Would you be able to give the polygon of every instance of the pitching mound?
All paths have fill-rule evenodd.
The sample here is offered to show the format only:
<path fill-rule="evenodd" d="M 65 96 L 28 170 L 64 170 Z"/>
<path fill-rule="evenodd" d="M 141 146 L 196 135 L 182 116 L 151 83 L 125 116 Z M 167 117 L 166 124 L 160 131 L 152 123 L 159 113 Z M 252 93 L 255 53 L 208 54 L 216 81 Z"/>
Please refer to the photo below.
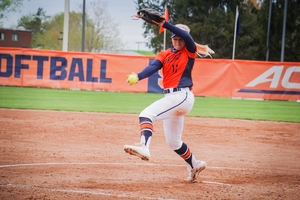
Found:
<path fill-rule="evenodd" d="M 164 136 L 162 122 L 154 122 L 155 131 L 152 138 L 150 150 L 151 154 L 150 161 L 145 161 L 125 153 L 123 149 L 124 145 L 139 142 L 139 132 L 138 115 L 52 111 L 0 109 L 0 199 L 152 199 L 300 199 L 300 123 L 293 123 L 207 118 L 198 118 L 186 117 L 183 138 L 197 159 L 207 161 L 208 167 L 200 175 L 195 183 L 190 183 L 186 181 L 188 175 L 187 164 L 174 152 L 167 146 Z"/>

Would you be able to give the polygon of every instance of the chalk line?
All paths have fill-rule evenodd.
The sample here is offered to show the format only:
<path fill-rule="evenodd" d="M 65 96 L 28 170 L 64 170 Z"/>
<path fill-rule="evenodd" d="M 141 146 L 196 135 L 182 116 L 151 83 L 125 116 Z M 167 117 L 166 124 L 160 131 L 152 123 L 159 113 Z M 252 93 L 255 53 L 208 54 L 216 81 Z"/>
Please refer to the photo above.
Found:
<path fill-rule="evenodd" d="M 206 181 L 200 181 L 203 183 L 213 184 L 224 185 L 232 185 L 230 184 L 222 183 L 218 182 Z"/>
<path fill-rule="evenodd" d="M 168 200 L 179 200 L 177 199 L 172 199 L 156 197 L 138 196 L 123 194 L 118 194 L 108 193 L 115 190 L 104 190 L 100 189 L 89 191 L 83 190 L 65 189 L 60 189 L 44 188 L 28 185 L 21 185 L 5 184 L 1 184 L 0 182 L 0 187 L 3 186 L 19 188 L 39 189 L 41 190 L 55 192 L 65 192 L 74 193 L 89 194 L 100 195 L 111 196 L 127 198 L 137 198 L 148 199 L 152 199 L 163 200 L 161 199 Z"/>
<path fill-rule="evenodd" d="M 0 165 L 0 168 L 11 167 L 25 166 L 29 166 L 48 165 L 134 165 L 151 166 L 160 166 L 179 167 L 186 167 L 186 165 L 170 164 L 164 164 L 146 163 L 107 163 L 93 162 L 83 163 L 76 162 L 72 163 L 32 163 L 18 164 L 4 165 Z M 240 170 L 251 170 L 249 169 L 239 168 L 225 167 L 207 166 L 207 168 L 218 169 L 223 169 Z"/>
<path fill-rule="evenodd" d="M 130 195 L 124 194 L 116 194 L 110 193 L 108 192 L 113 190 L 102 190 L 100 189 L 91 191 L 70 189 L 70 190 L 65 189 L 61 189 L 43 188 L 35 186 L 27 185 L 0 184 L 0 186 L 14 187 L 21 188 L 42 189 L 40 190 L 59 192 L 81 193 L 89 194 L 102 195 L 120 197 L 129 198 L 133 198 L 154 199 L 162 199 L 171 200 L 173 199 L 161 198 L 147 197 Z M 18 167 L 25 166 L 32 166 L 53 165 L 134 165 L 153 166 L 160 166 L 181 167 L 186 167 L 186 165 L 166 164 L 144 163 L 103 163 L 97 162 L 81 163 L 75 162 L 73 163 L 36 163 L 18 164 L 4 165 L 0 165 L 0 168 Z M 218 182 L 206 181 L 202 181 L 200 182 L 209 184 L 226 185 L 231 185 L 229 184 L 222 183 Z M 207 168 L 224 169 L 228 169 L 247 170 L 245 169 L 237 168 L 215 167 L 209 167 Z"/>

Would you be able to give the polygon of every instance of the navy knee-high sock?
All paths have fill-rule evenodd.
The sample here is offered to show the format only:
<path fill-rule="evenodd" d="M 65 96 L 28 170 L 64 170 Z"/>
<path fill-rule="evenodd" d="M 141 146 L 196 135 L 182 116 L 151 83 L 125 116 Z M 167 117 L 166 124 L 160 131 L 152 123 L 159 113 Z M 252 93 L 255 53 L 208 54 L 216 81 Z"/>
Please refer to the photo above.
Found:
<path fill-rule="evenodd" d="M 140 124 L 140 129 L 141 139 L 148 148 L 149 148 L 150 143 L 153 132 L 153 123 L 151 119 L 143 117 L 141 117 L 139 118 Z"/>
<path fill-rule="evenodd" d="M 193 155 L 188 146 L 184 143 L 183 142 L 181 147 L 182 148 L 180 148 L 174 151 L 178 154 L 178 155 L 182 157 L 191 167 L 192 168 L 193 168 L 192 159 Z"/>

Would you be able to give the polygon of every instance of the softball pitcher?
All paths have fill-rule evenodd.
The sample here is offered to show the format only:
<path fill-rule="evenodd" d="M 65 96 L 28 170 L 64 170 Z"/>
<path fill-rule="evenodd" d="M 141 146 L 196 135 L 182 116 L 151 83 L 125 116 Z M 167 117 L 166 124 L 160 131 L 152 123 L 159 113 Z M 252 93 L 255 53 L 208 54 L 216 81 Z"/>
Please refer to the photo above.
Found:
<path fill-rule="evenodd" d="M 125 152 L 139 157 L 143 160 L 149 161 L 150 157 L 150 152 L 149 150 L 151 139 L 153 132 L 153 122 L 159 120 L 163 120 L 163 126 L 167 144 L 173 150 L 188 163 L 188 172 L 189 170 L 188 180 L 193 182 L 201 171 L 203 171 L 206 167 L 206 162 L 197 160 L 188 146 L 188 145 L 181 140 L 184 124 L 184 116 L 191 111 L 195 100 L 193 92 L 191 90 L 193 85 L 192 76 L 191 76 L 197 52 L 197 45 L 189 33 L 190 29 L 185 25 L 180 24 L 175 26 L 165 20 L 161 24 L 164 28 L 172 32 L 172 44 L 171 48 L 159 53 L 154 61 L 140 72 L 136 74 L 134 72 L 131 76 L 136 76 L 136 81 L 126 80 L 131 84 L 148 77 L 162 68 L 163 76 L 164 97 L 156 101 L 142 111 L 139 116 L 141 143 L 134 145 L 125 145 L 124 148 Z M 205 55 L 209 54 L 207 50 Z M 209 49 L 212 54 L 214 52 Z"/>

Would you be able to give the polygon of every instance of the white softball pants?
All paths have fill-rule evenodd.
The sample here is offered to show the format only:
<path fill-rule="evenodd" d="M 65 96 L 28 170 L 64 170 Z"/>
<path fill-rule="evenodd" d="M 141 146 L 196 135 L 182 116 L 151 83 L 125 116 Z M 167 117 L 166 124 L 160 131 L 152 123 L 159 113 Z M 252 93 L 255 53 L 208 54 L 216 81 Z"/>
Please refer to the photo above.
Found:
<path fill-rule="evenodd" d="M 172 92 L 165 95 L 163 98 L 156 101 L 146 108 L 141 112 L 139 117 L 146 117 L 150 119 L 154 122 L 158 120 L 163 120 L 164 131 L 165 133 L 166 141 L 168 145 L 172 150 L 176 150 L 182 147 L 182 140 L 181 140 L 184 124 L 184 116 L 189 113 L 192 109 L 195 100 L 194 95 L 189 88 L 181 88 L 181 91 Z"/>

